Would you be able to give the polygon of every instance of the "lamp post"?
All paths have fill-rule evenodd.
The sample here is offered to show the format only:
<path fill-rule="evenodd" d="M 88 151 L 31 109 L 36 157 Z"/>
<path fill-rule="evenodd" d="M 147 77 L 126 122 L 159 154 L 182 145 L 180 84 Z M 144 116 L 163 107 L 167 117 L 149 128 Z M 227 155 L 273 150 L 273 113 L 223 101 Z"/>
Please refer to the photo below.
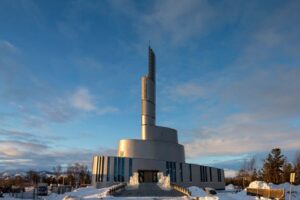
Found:
<path fill-rule="evenodd" d="M 295 172 L 291 172 L 293 173 L 290 173 L 290 189 L 289 196 L 289 200 L 291 200 L 291 199 L 292 195 L 291 197 L 292 190 L 292 186 L 295 181 Z"/>

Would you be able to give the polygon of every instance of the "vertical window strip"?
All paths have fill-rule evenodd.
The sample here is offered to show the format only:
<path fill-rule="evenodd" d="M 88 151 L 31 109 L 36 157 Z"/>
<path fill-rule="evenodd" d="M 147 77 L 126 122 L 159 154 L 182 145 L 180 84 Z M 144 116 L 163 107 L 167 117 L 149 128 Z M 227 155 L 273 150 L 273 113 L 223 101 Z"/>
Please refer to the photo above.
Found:
<path fill-rule="evenodd" d="M 177 182 L 177 179 L 176 174 L 177 176 L 176 167 L 176 162 L 172 163 L 174 164 L 173 169 L 174 167 L 174 182 Z"/>
<path fill-rule="evenodd" d="M 104 172 L 104 168 L 105 164 L 104 166 L 105 162 L 105 158 L 106 157 L 102 156 L 102 162 L 101 175 L 101 182 L 105 181 L 103 180 Z"/>
<path fill-rule="evenodd" d="M 169 171 L 169 163 L 170 162 L 166 161 L 166 176 L 168 176 L 170 172 Z"/>
<path fill-rule="evenodd" d="M 129 174 L 128 172 L 130 178 L 132 175 L 132 158 L 130 158 L 129 161 Z"/>
<path fill-rule="evenodd" d="M 97 161 L 96 174 L 96 182 L 99 182 L 99 172 L 100 174 L 99 169 L 100 161 L 99 160 L 99 156 L 97 156 L 96 161 Z"/>
<path fill-rule="evenodd" d="M 199 166 L 200 176 L 200 182 L 202 182 L 202 173 L 201 168 L 202 170 L 201 166 Z"/>
<path fill-rule="evenodd" d="M 99 177 L 98 175 L 99 182 L 102 182 L 101 177 L 102 161 L 102 156 L 99 156 Z"/>
<path fill-rule="evenodd" d="M 208 167 L 206 167 L 206 182 L 208 182 Z"/>
<path fill-rule="evenodd" d="M 174 173 L 173 162 L 170 162 L 170 172 L 171 178 L 171 182 L 174 182 Z"/>
<path fill-rule="evenodd" d="M 204 182 L 204 170 L 203 166 L 200 166 L 200 178 L 201 182 Z"/>
<path fill-rule="evenodd" d="M 189 164 L 189 179 L 191 183 L 192 181 L 192 166 L 193 165 Z"/>
<path fill-rule="evenodd" d="M 204 181 L 207 182 L 207 178 L 206 167 L 204 167 Z"/>
<path fill-rule="evenodd" d="M 173 177 L 173 163 L 171 162 L 169 163 L 170 169 L 170 177 L 171 175 L 170 179 L 171 177 L 171 182 L 174 182 Z"/>
<path fill-rule="evenodd" d="M 180 174 L 181 182 L 183 182 L 183 165 L 184 164 L 180 163 Z"/>
<path fill-rule="evenodd" d="M 114 157 L 114 182 L 117 182 L 117 166 L 118 168 L 117 163 L 117 157 Z"/>
<path fill-rule="evenodd" d="M 122 164 L 121 173 L 121 181 L 123 182 L 124 181 L 125 169 L 125 158 L 121 158 L 121 166 Z"/>
<path fill-rule="evenodd" d="M 109 182 L 110 180 L 110 157 L 107 157 L 107 174 L 106 181 Z"/>
<path fill-rule="evenodd" d="M 212 168 L 210 166 L 209 170 L 210 176 L 210 182 L 214 181 L 212 179 Z"/>
<path fill-rule="evenodd" d="M 121 160 L 119 156 L 117 160 L 118 160 L 118 169 L 117 178 L 118 182 L 120 182 L 120 178 L 121 164 Z"/>
<path fill-rule="evenodd" d="M 222 181 L 221 170 L 219 168 L 217 171 L 218 178 L 218 182 L 221 182 Z"/>

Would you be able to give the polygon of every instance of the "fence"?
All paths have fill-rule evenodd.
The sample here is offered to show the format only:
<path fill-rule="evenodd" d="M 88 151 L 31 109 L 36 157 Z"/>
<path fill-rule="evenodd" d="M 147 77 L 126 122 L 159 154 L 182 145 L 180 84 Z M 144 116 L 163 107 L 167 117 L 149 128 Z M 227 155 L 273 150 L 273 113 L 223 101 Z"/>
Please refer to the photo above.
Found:
<path fill-rule="evenodd" d="M 39 199 L 39 197 L 37 193 L 37 190 L 35 189 L 31 190 L 33 191 L 22 192 L 24 191 L 14 192 L 10 193 L 10 196 L 15 198 L 24 199 Z"/>
<path fill-rule="evenodd" d="M 190 195 L 191 197 L 191 192 L 186 188 L 179 186 L 175 184 L 171 183 L 171 187 L 175 190 L 180 192 L 189 197 Z"/>
<path fill-rule="evenodd" d="M 285 190 L 283 189 L 265 189 L 251 188 L 247 188 L 247 195 L 263 197 L 274 199 L 284 200 L 285 198 Z"/>
<path fill-rule="evenodd" d="M 53 186 L 51 187 L 51 191 L 52 193 L 63 194 L 67 192 L 71 192 L 73 190 L 72 186 L 68 185 L 61 185 L 59 186 Z"/>

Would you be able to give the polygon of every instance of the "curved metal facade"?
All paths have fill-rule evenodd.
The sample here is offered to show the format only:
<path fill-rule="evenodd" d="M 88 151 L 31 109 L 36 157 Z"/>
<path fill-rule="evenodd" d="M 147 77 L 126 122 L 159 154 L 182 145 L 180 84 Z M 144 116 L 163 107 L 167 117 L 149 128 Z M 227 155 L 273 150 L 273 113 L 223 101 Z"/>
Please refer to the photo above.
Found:
<path fill-rule="evenodd" d="M 137 158 L 153 159 L 158 160 L 165 160 L 179 162 L 185 162 L 184 149 L 183 145 L 181 145 L 177 143 L 171 143 L 159 141 L 151 140 L 135 140 L 131 139 L 129 140 L 120 140 L 119 145 L 118 156 L 124 157 Z"/>

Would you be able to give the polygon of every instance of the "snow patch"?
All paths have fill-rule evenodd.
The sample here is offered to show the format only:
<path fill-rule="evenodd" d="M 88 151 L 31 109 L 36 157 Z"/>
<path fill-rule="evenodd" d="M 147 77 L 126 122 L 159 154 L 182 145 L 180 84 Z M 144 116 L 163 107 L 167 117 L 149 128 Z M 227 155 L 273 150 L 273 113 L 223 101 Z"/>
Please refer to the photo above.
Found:
<path fill-rule="evenodd" d="M 202 200 L 219 200 L 219 197 L 215 196 L 207 196 L 207 193 L 202 189 L 196 186 L 192 186 L 187 189 L 191 192 L 191 196 L 193 197 L 197 197 L 197 199 Z"/>
<path fill-rule="evenodd" d="M 235 189 L 233 184 L 228 184 L 230 185 L 225 186 L 225 190 L 234 190 Z"/>
<path fill-rule="evenodd" d="M 266 183 L 262 181 L 254 181 L 249 184 L 248 188 L 263 189 L 270 189 L 270 186 Z"/>
<path fill-rule="evenodd" d="M 158 181 L 157 185 L 163 190 L 169 190 L 173 189 L 171 187 L 170 180 L 170 176 L 164 176 L 162 172 L 159 172 L 157 173 Z"/>
<path fill-rule="evenodd" d="M 133 176 L 130 177 L 130 180 L 128 184 L 127 185 L 126 189 L 130 189 L 129 190 L 133 189 L 137 189 L 139 185 L 139 176 L 137 172 L 135 172 L 134 171 Z"/>

